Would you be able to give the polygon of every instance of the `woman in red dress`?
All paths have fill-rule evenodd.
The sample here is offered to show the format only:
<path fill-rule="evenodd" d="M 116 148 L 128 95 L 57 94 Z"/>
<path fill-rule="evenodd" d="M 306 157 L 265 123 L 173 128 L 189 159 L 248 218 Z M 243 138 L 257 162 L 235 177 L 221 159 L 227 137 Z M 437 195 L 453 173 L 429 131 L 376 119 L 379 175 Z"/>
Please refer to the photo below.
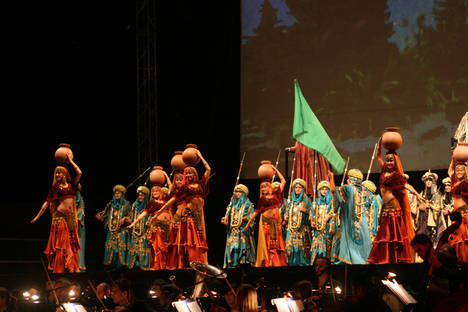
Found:
<path fill-rule="evenodd" d="M 188 268 L 191 262 L 197 262 L 208 263 L 207 254 L 208 249 L 206 237 L 204 214 L 204 199 L 208 193 L 208 183 L 211 171 L 210 167 L 199 151 L 197 149 L 197 154 L 206 169 L 201 179 L 199 179 L 197 171 L 194 167 L 188 167 L 184 168 L 184 173 L 181 187 L 173 193 L 171 198 L 162 209 L 167 209 L 166 205 L 170 206 L 174 204 L 176 209 L 173 216 L 174 222 L 180 222 L 176 237 L 177 253 L 177 268 Z"/>
<path fill-rule="evenodd" d="M 449 167 L 448 172 L 451 179 L 451 190 L 454 201 L 454 207 L 453 211 L 459 212 L 462 218 L 461 223 L 457 229 L 450 235 L 448 240 L 449 244 L 455 248 L 458 260 L 461 262 L 468 262 L 468 169 L 465 163 L 452 158 L 452 161 Z M 455 168 L 453 167 L 455 162 Z"/>
<path fill-rule="evenodd" d="M 377 234 L 373 242 L 371 251 L 368 258 L 367 262 L 377 264 L 407 262 L 413 262 L 413 253 L 410 246 L 410 243 L 414 236 L 414 230 L 411 220 L 411 209 L 406 190 L 410 191 L 421 200 L 424 201 L 421 195 L 410 185 L 406 181 L 398 154 L 393 150 L 387 152 L 384 162 L 381 156 L 381 150 L 382 136 L 378 143 L 378 148 L 376 152 L 377 159 L 381 170 L 380 180 L 379 178 L 381 196 L 383 201 Z"/>
<path fill-rule="evenodd" d="M 78 226 L 75 195 L 77 195 L 79 181 L 82 173 L 80 169 L 72 159 L 72 153 L 67 154 L 68 160 L 75 170 L 76 174 L 72 181 L 68 171 L 65 167 L 59 166 L 55 167 L 53 182 L 48 194 L 47 198 L 40 210 L 31 223 L 36 222 L 49 206 L 52 217 L 52 222 L 48 242 L 44 252 L 48 260 L 48 269 L 55 273 L 76 272 L 80 272 L 79 265 L 79 255 L 80 247 L 78 235 Z"/>
<path fill-rule="evenodd" d="M 263 181 L 260 186 L 261 195 L 254 212 L 243 230 L 248 229 L 251 223 L 255 220 L 256 216 L 260 213 L 259 229 L 258 238 L 256 267 L 287 266 L 287 261 L 286 256 L 285 245 L 282 233 L 282 222 L 280 208 L 283 202 L 283 192 L 286 181 L 283 176 L 277 168 L 272 165 L 271 166 L 276 172 L 281 181 L 279 187 L 274 189 L 270 181 Z"/>

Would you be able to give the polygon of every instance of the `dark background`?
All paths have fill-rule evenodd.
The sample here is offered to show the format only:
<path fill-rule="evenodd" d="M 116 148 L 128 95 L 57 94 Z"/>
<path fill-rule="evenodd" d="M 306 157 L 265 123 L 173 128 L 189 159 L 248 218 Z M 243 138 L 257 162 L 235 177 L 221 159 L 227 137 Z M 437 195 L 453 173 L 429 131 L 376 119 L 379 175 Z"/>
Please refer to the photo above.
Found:
<path fill-rule="evenodd" d="M 2 187 L 0 205 L 2 216 L 0 231 L 2 250 L 0 266 L 2 272 L 41 270 L 40 257 L 45 246 L 50 224 L 50 214 L 46 212 L 36 224 L 28 223 L 40 209 L 51 184 L 55 165 L 54 153 L 61 142 L 70 143 L 76 162 L 83 171 L 82 184 L 87 216 L 87 262 L 89 271 L 102 268 L 104 233 L 103 226 L 93 217 L 112 197 L 112 189 L 115 184 L 129 185 L 139 174 L 137 153 L 136 64 L 135 1 L 83 1 L 51 2 L 16 1 L 2 4 L 0 21 L 3 41 L 1 65 L 3 80 L 0 98 L 2 105 Z M 170 160 L 176 150 L 184 150 L 186 143 L 196 143 L 212 168 L 211 193 L 206 202 L 206 214 L 211 260 L 221 264 L 225 232 L 219 221 L 225 210 L 239 167 L 239 70 L 240 6 L 234 0 L 224 3 L 213 1 L 158 1 L 157 16 L 157 126 L 157 156 L 154 162 L 170 170 Z M 134 202 L 137 183 L 127 193 L 127 199 Z"/>
<path fill-rule="evenodd" d="M 87 216 L 86 221 L 87 232 L 86 255 L 88 270 L 101 270 L 104 245 L 104 228 L 94 217 L 112 197 L 112 189 L 115 184 L 127 185 L 138 176 L 137 141 L 135 22 L 135 1 L 53 2 L 13 1 L 2 4 L 0 22 L 2 35 L 1 84 L 2 182 L 0 205 L 2 214 L 0 230 L 0 272 L 3 276 L 14 272 L 43 274 L 40 260 L 48 235 L 51 217 L 47 211 L 35 225 L 29 222 L 39 210 L 51 184 L 55 164 L 54 153 L 61 142 L 70 143 L 77 162 L 83 172 L 82 183 Z M 156 163 L 168 169 L 175 150 L 183 150 L 186 143 L 196 143 L 214 172 L 210 187 L 210 194 L 206 201 L 205 213 L 210 264 L 222 265 L 226 231 L 219 221 L 223 215 L 238 173 L 241 153 L 239 149 L 240 114 L 240 5 L 235 1 L 158 1 L 157 30 L 157 128 L 158 138 Z M 240 180 L 249 186 L 252 201 L 257 202 L 258 194 L 258 180 Z M 127 199 L 134 202 L 138 183 L 128 190 Z M 420 173 L 410 173 L 413 184 L 420 187 Z"/>

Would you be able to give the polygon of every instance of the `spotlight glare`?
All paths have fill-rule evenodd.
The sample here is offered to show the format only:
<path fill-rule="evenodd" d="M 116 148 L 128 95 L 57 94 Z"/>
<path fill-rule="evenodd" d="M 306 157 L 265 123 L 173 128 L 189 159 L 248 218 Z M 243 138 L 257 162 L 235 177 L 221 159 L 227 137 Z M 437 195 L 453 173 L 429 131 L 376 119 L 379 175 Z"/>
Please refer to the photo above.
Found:
<path fill-rule="evenodd" d="M 342 291 L 340 287 L 335 287 L 335 291 L 337 294 L 341 294 Z"/>
<path fill-rule="evenodd" d="M 23 297 L 28 298 L 32 295 L 27 291 L 26 291 L 24 292 L 23 293 Z"/>

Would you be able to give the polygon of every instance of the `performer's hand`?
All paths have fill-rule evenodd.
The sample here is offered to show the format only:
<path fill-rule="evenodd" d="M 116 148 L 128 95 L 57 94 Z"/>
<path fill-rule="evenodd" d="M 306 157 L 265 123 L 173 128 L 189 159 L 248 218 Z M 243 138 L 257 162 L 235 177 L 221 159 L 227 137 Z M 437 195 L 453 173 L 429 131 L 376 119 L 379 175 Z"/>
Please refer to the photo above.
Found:
<path fill-rule="evenodd" d="M 133 228 L 135 226 L 135 222 L 132 222 L 131 224 L 126 227 L 128 228 Z"/>
<path fill-rule="evenodd" d="M 227 225 L 227 222 L 225 217 L 222 217 L 221 219 L 221 223 L 225 225 Z"/>
<path fill-rule="evenodd" d="M 449 213 L 449 211 L 447 210 L 443 210 L 443 214 L 446 215 L 450 214 Z"/>
<path fill-rule="evenodd" d="M 310 223 L 312 228 L 315 228 L 315 222 L 311 220 L 311 222 Z"/>
<path fill-rule="evenodd" d="M 29 222 L 31 223 L 35 223 L 36 222 L 38 218 L 36 217 Z"/>

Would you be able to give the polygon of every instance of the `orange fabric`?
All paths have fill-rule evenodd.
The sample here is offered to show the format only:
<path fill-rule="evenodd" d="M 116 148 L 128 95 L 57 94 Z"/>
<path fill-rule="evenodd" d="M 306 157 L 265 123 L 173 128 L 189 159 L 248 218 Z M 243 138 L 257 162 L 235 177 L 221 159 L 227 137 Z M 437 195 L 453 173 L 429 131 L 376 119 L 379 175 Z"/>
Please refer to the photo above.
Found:
<path fill-rule="evenodd" d="M 51 226 L 50 233 L 47 245 L 44 251 L 48 260 L 48 269 L 55 273 L 76 272 L 80 272 L 79 265 L 79 252 L 80 248 L 77 231 L 69 232 L 66 220 L 63 218 L 58 219 L 54 219 Z"/>
<path fill-rule="evenodd" d="M 413 262 L 412 253 L 410 246 L 410 243 L 403 218 L 403 213 L 398 200 L 392 199 L 389 203 L 383 204 L 381 216 L 379 222 L 379 229 L 373 243 L 372 249 L 370 253 L 367 262 L 375 264 L 397 263 L 406 262 Z"/>
<path fill-rule="evenodd" d="M 165 233 L 163 229 L 157 228 L 151 231 L 148 237 L 148 241 L 150 245 L 151 249 L 150 264 L 150 270 L 159 270 L 166 269 L 167 265 L 168 243 L 166 239 L 168 233 Z"/>
<path fill-rule="evenodd" d="M 393 190 L 394 195 L 398 201 L 402 210 L 407 234 L 410 243 L 412 241 L 415 235 L 414 229 L 412 223 L 411 208 L 406 189 L 400 190 Z M 403 167 L 402 166 L 401 161 L 397 153 L 395 151 L 395 160 L 397 168 L 401 175 L 404 175 Z M 415 254 L 410 246 L 412 252 L 410 254 Z"/>
<path fill-rule="evenodd" d="M 281 217 L 277 221 L 278 226 L 274 227 L 264 221 L 263 214 L 260 218 L 259 230 L 259 234 L 257 252 L 257 256 L 256 267 L 264 267 L 287 266 L 287 261 L 286 257 L 284 240 L 283 240 L 281 228 Z"/>
<path fill-rule="evenodd" d="M 462 221 L 460 225 L 449 237 L 448 241 L 449 245 L 453 246 L 455 250 L 457 255 L 458 261 L 463 262 L 468 262 L 468 206 L 459 207 L 465 209 L 459 209 L 461 213 L 462 217 Z"/>

